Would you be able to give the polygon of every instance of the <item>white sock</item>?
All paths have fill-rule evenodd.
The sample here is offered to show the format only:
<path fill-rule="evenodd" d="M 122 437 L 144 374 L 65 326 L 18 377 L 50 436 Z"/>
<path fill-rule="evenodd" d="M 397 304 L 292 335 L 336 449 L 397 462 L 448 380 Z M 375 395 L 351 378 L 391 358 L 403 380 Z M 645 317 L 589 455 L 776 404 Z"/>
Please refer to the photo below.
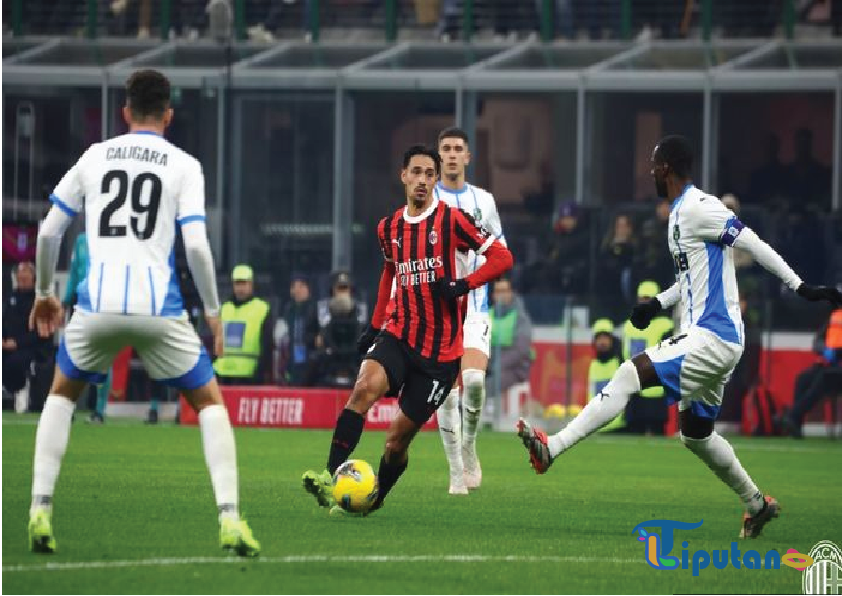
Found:
<path fill-rule="evenodd" d="M 219 512 L 220 521 L 225 518 L 239 519 L 238 506 L 238 479 L 236 459 L 236 449 L 233 431 L 225 407 L 218 404 L 204 407 L 198 414 L 206 462 L 209 470 Z"/>
<path fill-rule="evenodd" d="M 596 395 L 568 425 L 558 433 L 548 438 L 548 444 L 551 456 L 555 457 L 610 422 L 624 410 L 632 394 L 639 392 L 641 388 L 636 368 L 631 361 L 625 361 L 614 374 L 611 380 L 600 393 Z"/>
<path fill-rule="evenodd" d="M 695 439 L 681 435 L 682 442 L 695 454 L 727 485 L 740 497 L 750 515 L 754 515 L 762 509 L 765 501 L 763 495 L 742 466 L 731 445 L 720 435 L 715 431 L 705 439 Z"/>
<path fill-rule="evenodd" d="M 464 395 L 462 409 L 464 422 L 463 435 L 463 447 L 470 452 L 475 451 L 475 443 L 480 419 L 483 409 L 486 395 L 485 384 L 485 374 L 482 370 L 474 369 L 467 369 L 462 372 L 463 389 Z"/>
<path fill-rule="evenodd" d="M 449 464 L 451 477 L 461 478 L 464 472 L 462 453 L 462 426 L 459 408 L 459 387 L 455 386 L 437 411 L 438 425 L 446 456 Z"/>
<path fill-rule="evenodd" d="M 58 395 L 48 395 L 38 425 L 36 433 L 33 473 L 31 513 L 37 508 L 51 509 L 55 486 L 60 470 L 62 460 L 68 444 L 72 418 L 75 408 L 75 403 L 65 397 Z"/>

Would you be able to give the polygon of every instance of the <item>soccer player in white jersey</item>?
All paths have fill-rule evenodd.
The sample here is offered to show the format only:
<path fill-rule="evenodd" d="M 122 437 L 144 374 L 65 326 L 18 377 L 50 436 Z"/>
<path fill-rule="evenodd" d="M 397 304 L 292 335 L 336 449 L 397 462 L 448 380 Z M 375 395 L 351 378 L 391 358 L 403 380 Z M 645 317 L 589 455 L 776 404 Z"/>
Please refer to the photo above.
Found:
<path fill-rule="evenodd" d="M 490 350 L 490 320 L 488 312 L 488 285 L 470 291 L 467 297 L 467 311 L 464 323 L 464 353 L 461 359 L 462 410 L 460 419 L 459 385 L 455 385 L 438 412 L 438 423 L 450 469 L 449 494 L 463 495 L 481 485 L 482 472 L 476 449 L 476 439 L 486 394 L 485 379 Z M 471 159 L 467 134 L 458 127 L 449 127 L 440 132 L 438 139 L 438 148 L 442 161 L 442 176 L 435 189 L 435 196 L 451 206 L 460 208 L 470 214 L 483 227 L 505 244 L 502 228 L 494 197 L 487 191 L 466 182 L 465 171 Z M 485 261 L 485 257 L 472 253 L 456 256 L 460 278 L 475 272 Z"/>
<path fill-rule="evenodd" d="M 757 261 L 803 298 L 812 301 L 826 300 L 838 307 L 842 304 L 842 295 L 837 288 L 807 285 L 772 248 L 741 222 L 717 197 L 707 194 L 694 186 L 691 179 L 692 154 L 686 139 L 669 135 L 660 141 L 652 154 L 652 171 L 658 195 L 672 200 L 668 242 L 674 261 L 676 283 L 652 300 L 634 307 L 630 321 L 639 329 L 644 329 L 661 309 L 680 304 L 681 324 L 678 334 L 623 363 L 608 384 L 565 429 L 550 437 L 522 420 L 518 422 L 518 433 L 530 453 L 531 466 L 542 475 L 560 455 L 612 420 L 623 411 L 631 395 L 657 384 L 663 385 L 669 403 L 679 403 L 680 440 L 740 497 L 746 510 L 740 532 L 740 538 L 757 538 L 767 522 L 779 515 L 780 507 L 774 498 L 763 494 L 742 466 L 730 444 L 713 429 L 721 406 L 724 386 L 743 352 L 744 338 L 733 259 L 733 247 L 748 251 Z"/>
<path fill-rule="evenodd" d="M 61 180 L 51 196 L 53 206 L 40 226 L 37 242 L 37 293 L 29 323 L 43 338 L 53 334 L 62 319 L 62 305 L 53 294 L 54 276 L 62 236 L 72 220 L 84 207 L 89 253 L 89 272 L 78 288 L 78 302 L 60 346 L 53 383 L 37 427 L 29 531 L 30 548 L 35 552 L 50 553 L 56 549 L 51 522 L 53 491 L 67 446 L 75 404 L 88 383 L 104 379 L 117 352 L 129 345 L 137 351 L 152 378 L 178 388 L 198 413 L 205 457 L 219 511 L 220 546 L 242 556 L 256 556 L 261 548 L 238 511 L 238 475 L 233 431 L 209 359 L 184 310 L 174 267 L 174 244 L 177 224 L 181 228 L 190 269 L 204 304 L 206 318 L 220 350 L 222 342 L 214 264 L 206 234 L 204 179 L 200 162 L 162 137 L 172 118 L 169 81 L 158 71 L 145 70 L 134 73 L 126 83 L 127 99 L 122 111 L 130 133 L 90 146 Z"/>

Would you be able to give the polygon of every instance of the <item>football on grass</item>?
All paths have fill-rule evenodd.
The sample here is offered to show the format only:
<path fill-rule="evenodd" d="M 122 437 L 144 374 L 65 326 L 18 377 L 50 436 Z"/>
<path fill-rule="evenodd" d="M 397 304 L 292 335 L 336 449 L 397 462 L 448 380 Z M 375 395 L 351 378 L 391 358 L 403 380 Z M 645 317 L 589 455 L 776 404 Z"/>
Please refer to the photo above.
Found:
<path fill-rule="evenodd" d="M 349 512 L 362 513 L 367 512 L 373 505 L 378 493 L 378 486 L 377 477 L 371 466 L 363 460 L 348 460 L 337 469 L 333 477 L 333 495 L 337 505 Z"/>

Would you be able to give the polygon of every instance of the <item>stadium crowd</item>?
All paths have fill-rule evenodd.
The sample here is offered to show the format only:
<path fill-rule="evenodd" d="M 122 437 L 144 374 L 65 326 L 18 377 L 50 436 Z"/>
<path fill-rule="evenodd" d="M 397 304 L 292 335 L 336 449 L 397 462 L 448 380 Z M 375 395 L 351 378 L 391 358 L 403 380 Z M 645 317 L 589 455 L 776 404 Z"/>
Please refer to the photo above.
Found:
<path fill-rule="evenodd" d="M 254 41 L 269 42 L 286 37 L 296 30 L 310 31 L 316 21 L 326 28 L 382 28 L 388 9 L 386 0 L 243 0 L 243 15 L 248 37 Z M 556 38 L 619 39 L 621 32 L 622 0 L 553 0 L 547 4 L 550 21 Z M 498 38 L 535 35 L 542 30 L 543 0 L 473 0 L 470 19 L 475 32 L 487 31 Z M 640 38 L 658 37 L 668 39 L 686 37 L 701 20 L 702 2 L 695 0 L 676 2 L 665 0 L 632 0 L 630 25 Z M 712 24 L 726 37 L 766 37 L 774 34 L 783 14 L 784 0 L 762 2 L 737 0 L 713 5 Z M 443 39 L 457 39 L 465 29 L 465 0 L 397 0 L 395 16 L 401 27 L 409 27 Z M 97 5 L 97 22 L 105 35 L 150 38 L 160 26 L 161 0 L 102 0 Z M 23 5 L 23 18 L 29 34 L 83 34 L 89 4 L 78 0 L 27 0 Z M 171 34 L 194 40 L 205 34 L 208 27 L 207 0 L 182 0 L 171 4 L 170 22 Z M 829 27 L 837 36 L 842 29 L 842 0 L 808 0 L 796 3 L 796 16 L 799 22 Z M 12 1 L 4 4 L 4 23 L 10 23 Z"/>

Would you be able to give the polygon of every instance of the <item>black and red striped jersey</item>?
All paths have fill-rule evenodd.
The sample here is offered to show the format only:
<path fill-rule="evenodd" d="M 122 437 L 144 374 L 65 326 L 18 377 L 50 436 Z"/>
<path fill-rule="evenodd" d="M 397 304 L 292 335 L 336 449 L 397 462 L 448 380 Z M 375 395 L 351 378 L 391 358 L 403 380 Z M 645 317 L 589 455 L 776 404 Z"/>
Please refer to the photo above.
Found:
<path fill-rule="evenodd" d="M 381 220 L 378 226 L 378 238 L 385 259 L 394 264 L 394 279 L 395 289 L 385 330 L 406 342 L 423 357 L 440 362 L 447 362 L 459 358 L 463 354 L 462 325 L 465 313 L 465 299 L 449 300 L 436 295 L 435 282 L 440 277 L 456 279 L 456 252 L 474 251 L 481 254 L 496 240 L 467 213 L 436 199 L 425 212 L 415 217 L 408 216 L 404 207 Z"/>

